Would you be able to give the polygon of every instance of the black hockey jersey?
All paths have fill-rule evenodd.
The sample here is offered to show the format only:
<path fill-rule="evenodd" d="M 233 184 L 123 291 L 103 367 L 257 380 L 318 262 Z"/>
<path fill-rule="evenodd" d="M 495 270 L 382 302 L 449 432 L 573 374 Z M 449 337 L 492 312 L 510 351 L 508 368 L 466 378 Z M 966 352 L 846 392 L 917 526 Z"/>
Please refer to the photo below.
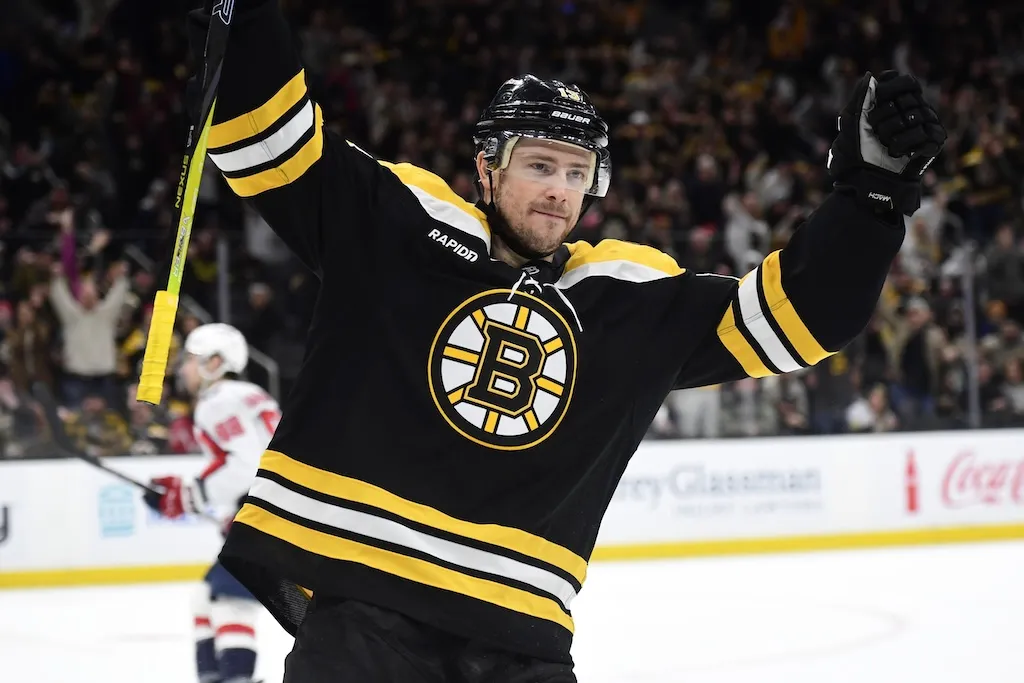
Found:
<path fill-rule="evenodd" d="M 584 582 L 599 526 L 619 477 L 670 390 L 793 371 L 818 362 L 859 334 L 871 315 L 889 267 L 903 240 L 903 226 L 882 223 L 845 196 L 831 194 L 782 251 L 773 253 L 742 280 L 690 272 L 659 250 L 617 241 L 565 244 L 552 261 L 515 268 L 490 257 L 490 233 L 485 214 L 425 169 L 378 160 L 329 130 L 314 100 L 276 0 L 236 13 L 226 54 L 208 153 L 235 193 L 247 199 L 321 282 L 303 366 L 254 483 L 232 526 L 220 559 L 294 635 L 307 607 L 303 586 L 317 596 L 348 597 L 380 605 L 457 634 L 544 659 L 568 662 L 573 626 L 572 605 Z M 191 15 L 195 44 L 202 46 L 203 17 Z"/>

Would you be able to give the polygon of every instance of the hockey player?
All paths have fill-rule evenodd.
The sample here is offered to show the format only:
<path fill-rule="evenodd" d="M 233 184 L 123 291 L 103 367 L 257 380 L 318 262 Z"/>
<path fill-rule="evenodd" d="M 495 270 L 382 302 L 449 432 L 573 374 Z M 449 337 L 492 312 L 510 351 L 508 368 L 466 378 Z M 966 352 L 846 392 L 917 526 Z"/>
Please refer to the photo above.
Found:
<path fill-rule="evenodd" d="M 835 188 L 782 250 L 772 253 L 741 280 L 690 272 L 655 249 L 612 240 L 595 245 L 562 243 L 588 206 L 605 195 L 612 177 L 606 125 L 585 93 L 573 85 L 524 76 L 503 84 L 475 126 L 480 203 L 464 202 L 441 178 L 413 165 L 378 160 L 324 126 L 277 0 L 236 0 L 208 152 L 233 191 L 255 208 L 321 282 L 303 365 L 261 468 L 228 534 L 220 559 L 297 639 L 285 663 L 285 682 L 572 682 L 572 601 L 580 591 L 604 511 L 626 465 L 669 391 L 799 370 L 841 349 L 865 327 L 905 233 L 903 217 L 918 208 L 920 173 L 940 151 L 946 135 L 913 77 L 891 73 L 863 77 L 845 110 L 827 164 Z M 190 15 L 190 40 L 201 58 L 210 4 Z"/>
<path fill-rule="evenodd" d="M 185 358 L 179 373 L 188 392 L 197 397 L 193 420 L 196 438 L 211 461 L 194 480 L 187 481 L 177 476 L 157 477 L 152 482 L 153 488 L 164 491 L 161 496 L 146 494 L 146 503 L 166 517 L 176 518 L 188 513 L 211 516 L 227 530 L 258 470 L 259 460 L 273 434 L 280 416 L 278 403 L 259 386 L 236 379 L 248 363 L 248 345 L 242 334 L 230 325 L 215 323 L 199 326 L 188 335 L 184 346 Z M 200 683 L 251 683 L 255 665 L 255 624 L 261 605 L 218 561 L 210 568 L 196 594 L 194 610 L 197 667 Z"/>

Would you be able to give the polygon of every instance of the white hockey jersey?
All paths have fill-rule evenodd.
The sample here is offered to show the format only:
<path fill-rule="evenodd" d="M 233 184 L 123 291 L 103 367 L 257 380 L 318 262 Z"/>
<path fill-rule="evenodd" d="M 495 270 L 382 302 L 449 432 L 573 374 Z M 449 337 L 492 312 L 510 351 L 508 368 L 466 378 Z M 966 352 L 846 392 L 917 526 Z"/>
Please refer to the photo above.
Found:
<path fill-rule="evenodd" d="M 215 383 L 200 394 L 193 416 L 195 438 L 211 461 L 197 477 L 196 486 L 198 497 L 196 503 L 225 524 L 231 520 L 239 508 L 256 474 L 261 456 L 267 447 L 280 419 L 280 410 L 277 401 L 260 387 L 248 382 L 224 379 Z"/>

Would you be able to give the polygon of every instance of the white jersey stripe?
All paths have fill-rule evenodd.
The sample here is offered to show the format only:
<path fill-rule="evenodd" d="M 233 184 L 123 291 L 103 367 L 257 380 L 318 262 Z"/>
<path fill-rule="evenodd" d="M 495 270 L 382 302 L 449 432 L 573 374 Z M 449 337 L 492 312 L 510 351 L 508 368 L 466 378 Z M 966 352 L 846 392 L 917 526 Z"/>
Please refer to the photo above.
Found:
<path fill-rule="evenodd" d="M 628 260 L 619 260 L 597 261 L 590 263 L 586 263 L 566 272 L 555 284 L 558 288 L 567 289 L 587 278 L 594 277 L 608 277 L 624 281 L 639 283 L 648 282 L 673 276 L 659 269 Z"/>
<path fill-rule="evenodd" d="M 312 103 L 307 100 L 304 106 L 283 126 L 276 132 L 264 139 L 234 151 L 223 153 L 209 153 L 210 158 L 222 173 L 230 173 L 258 166 L 276 159 L 291 149 L 314 124 L 314 112 Z"/>
<path fill-rule="evenodd" d="M 744 323 L 754 339 L 770 360 L 781 372 L 791 372 L 803 368 L 787 350 L 770 324 L 767 318 L 771 313 L 762 309 L 757 291 L 757 283 L 762 274 L 760 266 L 740 283 L 738 293 L 741 314 Z"/>
<path fill-rule="evenodd" d="M 490 248 L 490 240 L 488 234 L 479 220 L 456 205 L 438 198 L 419 187 L 409 183 L 405 183 L 406 187 L 411 190 L 424 209 L 431 217 L 460 231 L 480 239 Z"/>
<path fill-rule="evenodd" d="M 345 530 L 428 554 L 444 562 L 524 583 L 556 597 L 567 610 L 576 596 L 575 588 L 566 580 L 554 573 L 498 554 L 470 547 L 409 528 L 395 521 L 316 500 L 293 491 L 273 481 L 257 477 L 249 493 L 251 497 L 266 501 L 294 515 L 338 529 Z"/>

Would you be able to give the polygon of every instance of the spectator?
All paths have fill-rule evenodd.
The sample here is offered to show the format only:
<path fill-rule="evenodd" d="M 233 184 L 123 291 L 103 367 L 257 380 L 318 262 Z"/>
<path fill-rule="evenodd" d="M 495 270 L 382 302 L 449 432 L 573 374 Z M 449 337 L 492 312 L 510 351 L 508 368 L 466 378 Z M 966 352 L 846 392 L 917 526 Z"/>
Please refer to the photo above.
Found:
<path fill-rule="evenodd" d="M 51 351 L 53 336 L 50 326 L 38 318 L 35 310 L 29 300 L 21 300 L 17 307 L 17 323 L 5 337 L 6 353 L 14 386 L 20 396 L 30 396 L 34 382 L 41 382 L 53 392 L 54 386 L 54 375 Z"/>
<path fill-rule="evenodd" d="M 783 435 L 794 435 L 809 434 L 811 430 L 808 393 L 805 385 L 799 376 L 790 374 L 778 377 L 774 392 L 777 397 L 774 402 L 776 413 L 776 420 L 775 433 Z"/>
<path fill-rule="evenodd" d="M 897 67 L 921 78 L 951 136 L 944 152 L 926 173 L 922 207 L 907 221 L 908 233 L 876 317 L 857 345 L 803 374 L 813 432 L 845 430 L 847 408 L 862 388 L 885 382 L 904 427 L 963 425 L 966 415 L 971 331 L 982 337 L 991 371 L 984 390 L 992 402 L 1007 394 L 1024 318 L 1024 254 L 1018 241 L 1024 224 L 1024 97 L 1016 4 L 967 2 L 879 3 L 610 2 L 565 4 L 555 0 L 454 3 L 420 2 L 366 3 L 343 14 L 325 0 L 286 3 L 301 41 L 311 95 L 321 104 L 326 126 L 388 160 L 420 163 L 443 177 L 458 195 L 475 202 L 470 132 L 484 95 L 514 72 L 530 71 L 579 81 L 608 118 L 615 172 L 609 194 L 583 218 L 570 240 L 624 239 L 649 243 L 676 257 L 685 268 L 742 276 L 765 254 L 784 245 L 830 187 L 823 166 L 838 111 L 861 72 Z M 50 368 L 59 386 L 80 398 L 84 387 L 70 356 L 108 352 L 66 342 L 82 324 L 66 325 L 50 303 L 50 264 L 59 260 L 78 311 L 78 273 L 99 272 L 128 245 L 143 267 L 124 302 L 131 311 L 115 334 L 123 350 L 116 393 L 135 378 L 148 327 L 144 310 L 163 280 L 181 152 L 187 51 L 178 3 L 97 2 L 21 3 L 34 9 L 5 44 L 0 82 L 0 295 L 13 305 L 28 299 L 36 320 L 65 351 Z M 219 313 L 219 276 L 228 276 L 230 301 L 255 348 L 272 354 L 286 374 L 298 366 L 319 280 L 297 266 L 264 221 L 232 197 L 211 164 L 205 166 L 175 339 L 182 340 L 194 322 L 188 295 L 210 314 Z M 777 404 L 788 381 L 743 382 L 719 388 L 722 435 L 763 435 L 801 428 L 800 388 L 790 385 L 785 416 Z M 966 262 L 963 235 L 978 241 L 975 288 L 983 307 L 973 310 L 958 282 Z M 221 273 L 215 245 L 223 237 L 231 246 L 227 273 Z M 678 429 L 666 407 L 666 434 Z M 188 433 L 182 422 L 172 424 L 172 436 Z M 977 310 L 978 330 L 966 325 Z M 168 400 L 179 400 L 171 381 Z M 123 407 L 120 394 L 107 404 Z"/>
<path fill-rule="evenodd" d="M 808 371 L 805 378 L 810 408 L 811 425 L 814 432 L 821 434 L 831 434 L 845 431 L 845 414 L 847 408 L 856 396 L 861 385 L 865 340 L 863 335 L 849 344 L 846 348 L 820 362 Z"/>
<path fill-rule="evenodd" d="M 1013 226 L 1007 223 L 1002 225 L 996 233 L 995 240 L 986 252 L 988 288 L 989 299 L 1003 302 L 1006 307 L 1008 316 L 1019 323 L 1024 325 L 1024 250 L 1016 243 Z"/>
<path fill-rule="evenodd" d="M 169 443 L 171 435 L 167 423 L 167 415 L 162 406 L 153 406 L 147 403 L 137 401 L 136 393 L 138 384 L 132 384 L 128 390 L 127 405 L 129 417 L 128 430 L 131 443 L 128 448 L 128 452 L 133 455 L 151 455 L 166 454 L 170 452 Z"/>
<path fill-rule="evenodd" d="M 133 441 L 127 424 L 122 416 L 117 411 L 110 409 L 104 395 L 86 391 L 81 402 L 81 408 L 70 412 L 65 419 L 65 428 L 79 450 L 87 454 L 97 457 L 103 457 L 125 455 L 129 453 Z"/>
<path fill-rule="evenodd" d="M 1019 425 L 1024 423 L 1024 373 L 1022 369 L 1024 363 L 1019 356 L 1006 361 L 1004 369 L 1004 383 L 1002 387 L 1002 392 L 1006 402 L 1008 412 L 1014 417 L 1014 422 Z"/>
<path fill-rule="evenodd" d="M 675 435 L 687 438 L 717 438 L 721 432 L 721 384 L 712 386 L 676 391 L 671 393 L 667 402 L 676 426 Z"/>
<path fill-rule="evenodd" d="M 938 384 L 939 356 L 944 340 L 943 332 L 932 322 L 930 305 L 922 298 L 914 297 L 907 304 L 905 318 L 898 321 L 891 347 L 898 380 L 895 386 L 898 393 L 893 398 L 896 408 L 905 419 L 928 418 L 934 414 L 934 398 Z"/>
<path fill-rule="evenodd" d="M 248 309 L 243 317 L 244 321 L 240 328 L 249 344 L 261 349 L 267 349 L 273 346 L 282 330 L 280 322 L 282 315 L 273 305 L 273 293 L 268 284 L 260 282 L 254 282 L 249 288 Z"/>
<path fill-rule="evenodd" d="M 95 281 L 91 278 L 84 279 L 81 284 L 79 300 L 75 301 L 71 294 L 61 265 L 55 265 L 53 270 L 54 278 L 49 298 L 62 324 L 64 371 L 63 390 L 65 402 L 72 407 L 80 406 L 85 396 L 91 393 L 100 395 L 110 404 L 119 404 L 114 377 L 116 371 L 117 355 L 115 334 L 118 320 L 128 289 L 125 264 L 119 263 L 110 268 L 111 287 L 104 298 L 100 299 Z"/>
<path fill-rule="evenodd" d="M 866 397 L 860 397 L 849 406 L 846 416 L 847 425 L 850 432 L 886 432 L 895 431 L 899 426 L 899 420 L 888 404 L 888 396 L 885 386 L 881 384 L 875 384 L 871 389 Z"/>

